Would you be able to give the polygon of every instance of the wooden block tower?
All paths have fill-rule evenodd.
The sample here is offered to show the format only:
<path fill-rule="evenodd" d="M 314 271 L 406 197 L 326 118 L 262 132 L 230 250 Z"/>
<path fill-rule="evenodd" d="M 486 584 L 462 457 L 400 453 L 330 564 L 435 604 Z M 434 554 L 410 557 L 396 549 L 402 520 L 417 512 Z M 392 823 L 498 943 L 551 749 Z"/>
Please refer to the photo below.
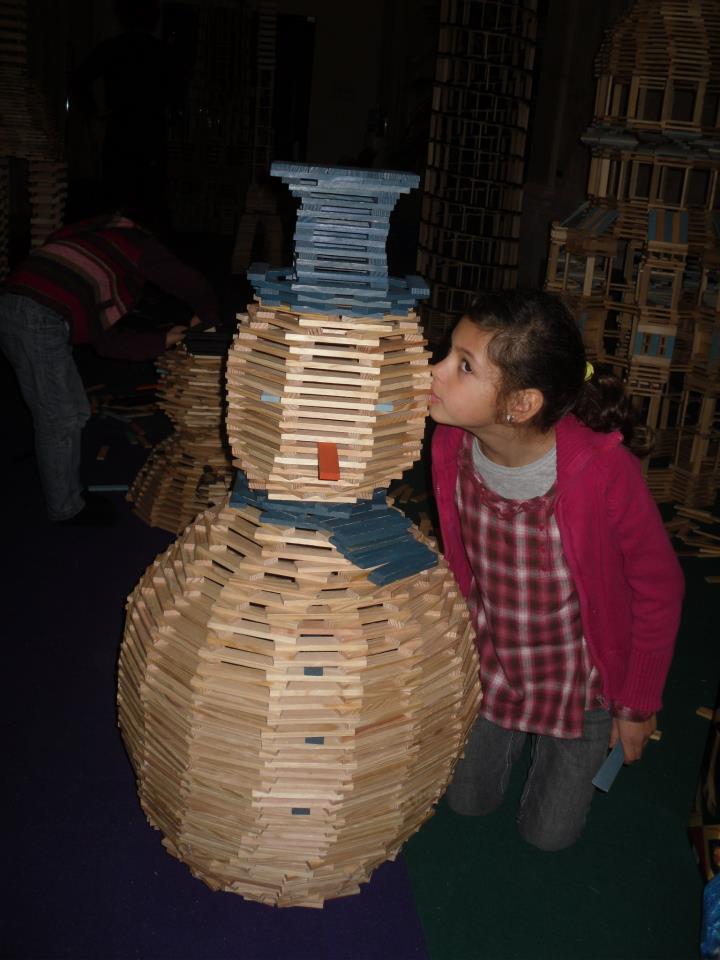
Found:
<path fill-rule="evenodd" d="M 535 0 L 441 0 L 440 29 L 419 243 L 418 269 L 430 282 L 431 296 L 422 313 L 424 332 L 433 342 L 440 339 L 473 297 L 482 291 L 515 288 L 517 275 L 525 148 L 529 118 L 537 16 Z"/>
<path fill-rule="evenodd" d="M 655 448 L 644 464 L 649 485 L 658 501 L 673 499 L 691 507 L 713 504 L 720 474 L 720 426 L 717 407 L 720 346 L 720 117 L 720 7 L 710 0 L 639 0 L 607 35 L 597 60 L 598 79 L 594 122 L 582 139 L 592 148 L 587 201 L 562 223 L 553 224 L 546 286 L 564 296 L 576 314 L 591 358 L 610 364 L 624 379 L 640 419 L 656 436 Z"/>
<path fill-rule="evenodd" d="M 431 542 L 388 502 L 384 487 L 419 455 L 429 390 L 428 356 L 413 307 L 423 281 L 387 277 L 385 246 L 390 211 L 399 193 L 417 184 L 415 176 L 379 171 L 276 164 L 272 168 L 300 198 L 294 269 L 253 268 L 258 301 L 241 320 L 228 363 L 229 434 L 239 470 L 233 493 L 221 507 L 207 511 L 149 568 L 131 596 L 119 665 L 119 723 L 138 778 L 141 802 L 150 822 L 163 832 L 165 846 L 210 886 L 274 905 L 322 906 L 326 899 L 355 893 L 377 865 L 392 857 L 433 811 L 465 742 L 479 703 L 478 661 L 467 610 L 449 570 Z"/>

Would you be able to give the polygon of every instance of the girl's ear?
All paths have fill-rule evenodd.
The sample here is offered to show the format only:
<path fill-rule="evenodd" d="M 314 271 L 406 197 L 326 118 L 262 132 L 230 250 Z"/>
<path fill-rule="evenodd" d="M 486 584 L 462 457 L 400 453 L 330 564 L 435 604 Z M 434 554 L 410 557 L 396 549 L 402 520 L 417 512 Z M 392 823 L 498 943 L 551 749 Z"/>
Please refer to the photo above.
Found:
<path fill-rule="evenodd" d="M 512 415 L 513 422 L 518 423 L 525 423 L 531 420 L 542 408 L 544 404 L 544 398 L 542 392 L 535 388 L 528 388 L 514 393 L 510 399 L 508 407 L 508 413 Z"/>

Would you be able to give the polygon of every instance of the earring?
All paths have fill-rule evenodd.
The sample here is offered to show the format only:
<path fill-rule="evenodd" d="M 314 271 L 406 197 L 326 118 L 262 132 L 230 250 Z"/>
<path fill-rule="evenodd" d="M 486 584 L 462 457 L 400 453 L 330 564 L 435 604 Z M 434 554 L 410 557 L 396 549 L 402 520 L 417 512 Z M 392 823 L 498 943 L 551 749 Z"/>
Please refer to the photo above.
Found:
<path fill-rule="evenodd" d="M 514 419 L 512 414 L 508 413 L 505 416 L 505 421 L 508 425 L 509 424 L 513 423 Z"/>

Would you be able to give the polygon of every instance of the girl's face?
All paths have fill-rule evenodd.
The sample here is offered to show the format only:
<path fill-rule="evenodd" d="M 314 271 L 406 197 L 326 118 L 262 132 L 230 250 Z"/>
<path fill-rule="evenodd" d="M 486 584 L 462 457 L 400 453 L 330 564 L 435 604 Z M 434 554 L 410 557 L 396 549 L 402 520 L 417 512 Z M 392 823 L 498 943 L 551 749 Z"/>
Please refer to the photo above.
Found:
<path fill-rule="evenodd" d="M 497 397 L 500 378 L 499 369 L 487 358 L 487 346 L 491 338 L 491 333 L 482 330 L 464 316 L 453 332 L 451 349 L 446 357 L 432 367 L 432 387 L 429 415 L 438 423 L 460 427 L 478 435 L 478 431 L 498 423 Z"/>

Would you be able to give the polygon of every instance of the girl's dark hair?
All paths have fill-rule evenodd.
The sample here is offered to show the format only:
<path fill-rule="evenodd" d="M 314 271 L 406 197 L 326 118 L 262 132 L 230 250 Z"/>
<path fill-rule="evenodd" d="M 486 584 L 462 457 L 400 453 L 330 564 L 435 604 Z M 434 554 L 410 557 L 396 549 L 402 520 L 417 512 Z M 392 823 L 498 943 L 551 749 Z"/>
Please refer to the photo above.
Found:
<path fill-rule="evenodd" d="M 547 431 L 566 414 L 571 412 L 586 425 L 599 432 L 621 431 L 626 445 L 631 443 L 633 432 L 633 420 L 622 382 L 616 376 L 596 371 L 589 380 L 585 380 L 587 359 L 580 331 L 571 314 L 558 297 L 541 291 L 514 290 L 486 294 L 474 300 L 465 314 L 476 326 L 492 334 L 488 347 L 488 357 L 499 370 L 501 379 L 498 397 L 499 413 L 515 391 L 534 388 L 542 393 L 544 400 L 542 408 L 528 424 L 543 432 Z"/>

